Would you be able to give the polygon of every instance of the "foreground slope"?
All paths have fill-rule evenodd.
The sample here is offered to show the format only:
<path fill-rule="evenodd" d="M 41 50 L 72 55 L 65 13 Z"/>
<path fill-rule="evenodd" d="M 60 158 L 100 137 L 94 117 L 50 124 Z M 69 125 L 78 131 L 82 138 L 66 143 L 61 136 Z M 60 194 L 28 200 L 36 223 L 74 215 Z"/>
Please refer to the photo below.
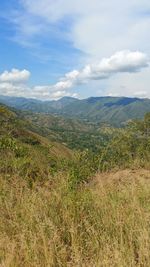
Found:
<path fill-rule="evenodd" d="M 18 111 L 1 106 L 0 121 L 1 126 L 0 131 L 0 212 L 1 216 L 0 225 L 0 265 L 7 267 L 13 266 L 18 267 L 22 266 L 27 267 L 54 267 L 58 266 L 75 267 L 81 266 L 86 267 L 104 266 L 121 267 L 129 266 L 134 267 L 144 266 L 149 267 L 150 263 L 150 189 L 150 113 L 145 115 L 144 120 L 131 122 L 127 127 L 120 129 L 108 128 L 104 129 L 111 134 L 111 138 L 106 140 L 105 145 L 96 153 L 92 153 L 87 149 L 81 152 L 74 153 L 72 158 L 72 152 L 65 147 L 57 143 L 58 147 L 52 142 L 31 130 L 31 122 L 18 115 Z"/>
<path fill-rule="evenodd" d="M 150 172 L 142 169 L 141 170 L 112 172 L 104 175 L 99 174 L 87 185 L 83 186 L 77 191 L 69 191 L 66 177 L 60 174 L 54 177 L 40 186 L 37 182 L 33 188 L 29 188 L 26 180 L 21 179 L 15 175 L 10 179 L 9 177 L 3 178 L 0 175 L 0 204 L 1 209 L 0 238 L 1 249 L 0 260 L 0 264 L 5 267 L 14 266 L 18 267 L 22 266 L 26 267 L 61 266 L 76 267 L 81 266 L 86 267 L 96 266 L 129 267 L 142 266 L 146 267 L 150 266 L 150 228 L 149 224 L 150 218 L 150 211 L 149 207 L 150 199 Z"/>

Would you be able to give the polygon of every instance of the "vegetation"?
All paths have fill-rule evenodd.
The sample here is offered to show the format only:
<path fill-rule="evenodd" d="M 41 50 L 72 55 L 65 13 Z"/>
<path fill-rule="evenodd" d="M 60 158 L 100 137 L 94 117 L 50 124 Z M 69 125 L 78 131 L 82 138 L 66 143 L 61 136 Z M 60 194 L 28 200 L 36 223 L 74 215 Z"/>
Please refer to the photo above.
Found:
<path fill-rule="evenodd" d="M 150 266 L 150 224 L 150 174 L 149 170 L 150 154 L 150 113 L 145 115 L 144 121 L 130 121 L 126 127 L 118 129 L 105 125 L 101 127 L 90 124 L 84 124 L 80 129 L 80 122 L 68 121 L 56 117 L 49 118 L 49 116 L 37 114 L 25 113 L 24 114 L 1 105 L 0 110 L 0 210 L 1 217 L 0 230 L 0 265 L 6 267 L 48 267 L 52 267 L 105 266 L 124 267 L 129 266 L 146 267 Z M 74 137 L 80 134 L 81 140 L 77 138 L 79 144 L 72 150 L 57 141 L 60 136 L 59 128 L 64 129 L 67 122 L 72 133 L 74 128 Z M 84 141 L 84 133 L 89 135 L 89 148 Z M 100 136 L 98 140 L 90 137 L 94 134 Z M 53 143 L 52 135 L 58 136 Z M 81 149 L 76 150 L 81 142 Z M 94 143 L 97 149 L 91 148 Z M 68 131 L 69 139 L 71 133 Z"/>
<path fill-rule="evenodd" d="M 0 133 L 0 173 L 5 174 L 12 175 L 18 173 L 22 177 L 28 180 L 32 184 L 35 179 L 40 179 L 41 181 L 45 179 L 52 173 L 53 173 L 59 163 L 62 159 L 69 158 L 71 159 L 73 154 L 68 148 L 62 145 L 55 142 L 51 142 L 46 138 L 41 136 L 34 132 L 29 129 L 30 125 L 29 122 L 21 119 L 13 109 L 13 111 L 3 106 L 0 106 L 0 122 L 1 126 Z"/>
<path fill-rule="evenodd" d="M 32 266 L 36 267 L 41 266 L 94 266 L 149 266 L 150 260 L 150 256 L 149 252 L 150 248 L 150 229 L 149 225 L 150 215 L 150 190 L 149 173 L 141 172 L 125 174 L 121 172 L 118 178 L 113 181 L 114 177 L 102 176 L 97 177 L 98 183 L 88 186 L 82 186 L 76 191 L 69 190 L 67 178 L 60 174 L 41 185 L 36 182 L 33 188 L 29 188 L 27 182 L 16 175 L 12 177 L 6 177 L 1 180 L 1 222 L 0 226 L 1 234 L 1 266 L 23 266 L 28 267 Z"/>
<path fill-rule="evenodd" d="M 55 116 L 47 114 L 34 113 L 28 112 L 24 112 L 20 115 L 29 122 L 30 122 L 30 129 L 32 128 L 33 131 L 35 131 L 39 134 L 44 136 L 50 140 L 64 144 L 71 149 L 81 150 L 88 149 L 94 152 L 98 152 L 100 147 L 105 141 L 108 136 L 109 135 L 107 135 L 99 131 L 100 125 L 98 124 L 94 124 L 89 122 L 85 122 L 78 120 L 73 119 L 65 118 L 61 116 Z"/>
<path fill-rule="evenodd" d="M 150 112 L 150 99 L 143 99 L 123 97 L 93 97 L 86 99 L 79 100 L 75 98 L 69 97 L 64 97 L 56 101 L 41 101 L 33 99 L 29 99 L 21 98 L 14 97 L 0 96 L 0 102 L 18 109 L 35 112 L 49 114 L 62 115 L 68 118 L 82 119 L 84 121 L 88 121 L 98 123 L 106 123 L 116 127 L 124 125 L 128 120 L 135 119 L 143 119 L 145 113 Z"/>
<path fill-rule="evenodd" d="M 100 169 L 102 170 L 106 170 L 118 167 L 118 168 L 135 167 L 147 167 L 149 166 L 150 158 L 150 113 L 147 113 L 145 116 L 143 121 L 136 121 L 130 122 L 126 128 L 122 129 L 116 130 L 112 139 L 108 144 L 104 150 L 103 149 L 101 157 L 100 162 Z"/>

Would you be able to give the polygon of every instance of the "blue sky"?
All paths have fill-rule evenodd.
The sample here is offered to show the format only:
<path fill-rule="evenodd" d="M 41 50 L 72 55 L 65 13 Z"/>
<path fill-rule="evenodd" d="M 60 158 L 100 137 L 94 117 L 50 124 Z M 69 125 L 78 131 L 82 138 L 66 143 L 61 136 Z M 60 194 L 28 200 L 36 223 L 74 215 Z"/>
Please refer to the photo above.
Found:
<path fill-rule="evenodd" d="M 61 36 L 64 32 L 68 31 L 70 21 L 63 21 L 53 25 L 47 30 L 45 25 L 45 33 L 40 33 L 36 35 L 30 36 L 24 36 L 18 31 L 16 26 L 13 22 L 13 18 L 11 18 L 11 12 L 19 11 L 24 13 L 24 12 L 19 4 L 19 1 L 15 0 L 0 1 L 0 15 L 1 13 L 0 22 L 0 56 L 1 58 L 0 71 L 9 70 L 12 68 L 24 69 L 25 68 L 29 69 L 32 73 L 32 83 L 42 83 L 53 82 L 58 79 L 60 75 L 67 72 L 75 66 L 78 66 L 80 56 L 82 52 L 72 46 L 71 41 L 67 40 Z"/>
<path fill-rule="evenodd" d="M 65 0 L 6 0 L 0 2 L 0 94 L 30 97 L 45 99 L 56 99 L 65 95 L 72 96 L 84 97 L 106 95 L 118 95 L 146 97 L 150 97 L 150 89 L 149 84 L 150 80 L 149 59 L 150 50 L 149 46 L 150 36 L 150 4 L 148 0 L 136 0 L 124 1 L 121 5 L 119 0 L 104 1 L 94 0 L 71 1 Z"/>

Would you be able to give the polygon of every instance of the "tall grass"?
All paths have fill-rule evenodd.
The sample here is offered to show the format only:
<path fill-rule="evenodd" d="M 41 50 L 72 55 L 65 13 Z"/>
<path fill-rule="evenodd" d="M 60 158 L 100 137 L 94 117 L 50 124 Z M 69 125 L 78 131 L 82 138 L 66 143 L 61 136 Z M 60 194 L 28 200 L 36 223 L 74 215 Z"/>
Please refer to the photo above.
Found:
<path fill-rule="evenodd" d="M 123 172 L 115 179 L 111 178 L 107 179 L 107 174 L 98 175 L 90 184 L 83 185 L 75 189 L 70 189 L 68 176 L 61 173 L 46 181 L 42 185 L 35 182 L 31 188 L 26 181 L 16 176 L 11 177 L 7 175 L 1 179 L 0 204 L 1 209 L 0 238 L 1 245 L 0 266 L 5 267 L 72 267 L 76 267 L 81 266 L 85 267 L 110 266 L 114 267 L 139 266 L 150 266 L 150 179 L 150 174 L 129 172 L 125 178 Z"/>

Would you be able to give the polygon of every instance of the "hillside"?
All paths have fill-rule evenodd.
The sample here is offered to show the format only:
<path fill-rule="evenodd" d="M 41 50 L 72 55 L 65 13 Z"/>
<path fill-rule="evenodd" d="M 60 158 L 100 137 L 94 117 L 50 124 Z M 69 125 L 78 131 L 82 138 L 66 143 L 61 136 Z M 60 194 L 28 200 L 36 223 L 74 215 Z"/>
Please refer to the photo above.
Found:
<path fill-rule="evenodd" d="M 51 142 L 60 143 L 72 149 L 76 149 L 80 150 L 89 149 L 94 151 L 98 150 L 104 141 L 105 134 L 100 133 L 100 128 L 98 124 L 94 124 L 89 122 L 84 122 L 80 120 L 67 118 L 61 116 L 41 113 L 37 113 L 26 111 L 22 111 L 12 108 L 13 112 L 15 115 L 20 126 L 20 124 L 26 128 L 26 131 L 34 132 L 34 133 L 46 138 Z M 10 108 L 7 107 L 7 111 L 10 111 Z M 21 135 L 24 134 L 22 130 Z M 12 126 L 13 124 L 15 122 L 12 122 Z"/>
<path fill-rule="evenodd" d="M 57 142 L 53 142 L 46 138 L 38 134 L 37 131 L 34 131 L 33 128 L 37 128 L 18 114 L 19 112 L 13 109 L 12 110 L 6 107 L 7 106 L 0 105 L 0 126 L 1 124 L 0 133 L 0 172 L 2 173 L 7 170 L 10 175 L 19 171 L 19 175 L 24 176 L 29 178 L 31 182 L 33 181 L 35 176 L 40 175 L 42 180 L 45 177 L 47 177 L 48 173 L 53 173 L 60 160 L 67 158 L 71 158 L 74 154 L 67 147 L 62 144 Z"/>
<path fill-rule="evenodd" d="M 135 119 L 141 119 L 144 117 L 145 113 L 150 112 L 150 99 L 144 99 L 121 97 L 93 97 L 86 99 L 81 100 L 74 98 L 69 97 L 65 97 L 57 101 L 42 101 L 33 99 L 29 99 L 12 97 L 0 96 L 0 102 L 1 102 L 9 106 L 17 108 L 23 110 L 29 110 L 34 112 L 43 113 L 62 115 L 66 117 L 74 118 L 102 124 L 105 123 L 115 126 L 119 126 L 125 124 L 128 120 Z"/>
<path fill-rule="evenodd" d="M 0 104 L 0 212 L 1 216 L 0 227 L 0 265 L 7 267 L 13 266 L 18 267 L 48 267 L 65 266 L 69 267 L 88 266 L 111 266 L 122 267 L 131 266 L 150 266 L 150 228 L 149 224 L 150 218 L 150 211 L 149 207 L 150 197 L 150 113 L 146 114 L 143 120 L 132 121 L 125 128 L 111 128 L 107 126 L 102 129 L 94 128 L 97 135 L 103 133 L 102 145 L 95 151 L 83 148 L 79 151 L 72 151 L 58 142 L 52 142 L 50 134 L 56 134 L 59 127 L 63 129 L 67 126 L 72 132 L 75 126 L 74 139 L 79 135 L 76 127 L 85 134 L 93 130 L 93 124 L 85 123 L 82 127 L 82 122 L 38 113 L 23 112 Z M 83 140 L 78 139 L 79 145 L 83 146 Z M 94 139 L 95 146 L 98 140 Z"/>
<path fill-rule="evenodd" d="M 25 112 L 20 112 L 21 116 L 25 119 L 31 124 L 30 128 L 31 128 L 38 133 L 43 136 L 46 136 L 49 140 L 58 142 L 64 144 L 68 147 L 72 149 L 76 149 L 80 150 L 89 149 L 96 152 L 101 146 L 104 142 L 105 137 L 106 139 L 106 134 L 103 134 L 101 130 L 100 124 L 96 123 L 88 122 L 73 118 L 64 117 L 59 115 L 54 115 L 41 113 Z"/>
<path fill-rule="evenodd" d="M 54 142 L 50 142 L 50 140 L 46 138 L 41 135 L 37 134 L 37 129 L 35 125 L 31 123 L 28 119 L 24 117 L 24 114 L 17 110 L 9 108 L 0 104 L 0 121 L 1 125 L 0 134 L 4 135 L 4 134 L 16 139 L 17 140 L 21 141 L 22 143 L 29 144 L 33 145 L 37 143 L 38 144 L 47 146 L 48 145 L 52 147 L 51 151 L 52 153 L 56 152 L 56 156 L 60 157 L 64 155 L 70 154 L 71 151 L 65 146 L 61 145 L 60 143 Z M 34 129 L 36 130 L 34 132 L 33 128 Z"/>

